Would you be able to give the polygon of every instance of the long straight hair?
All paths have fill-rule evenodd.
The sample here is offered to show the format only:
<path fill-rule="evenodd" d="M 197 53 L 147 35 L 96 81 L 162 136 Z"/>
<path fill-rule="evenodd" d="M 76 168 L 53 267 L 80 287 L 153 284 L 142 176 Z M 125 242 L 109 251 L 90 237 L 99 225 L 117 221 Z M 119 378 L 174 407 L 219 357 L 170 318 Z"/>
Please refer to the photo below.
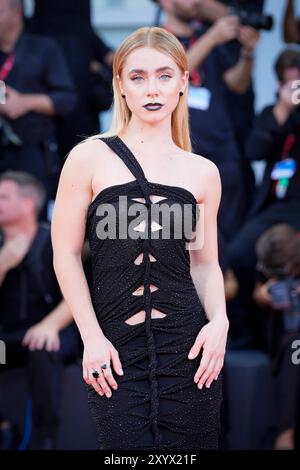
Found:
<path fill-rule="evenodd" d="M 125 101 L 122 97 L 120 88 L 117 80 L 117 76 L 121 76 L 125 61 L 128 55 L 135 50 L 142 47 L 150 47 L 172 58 L 183 73 L 188 69 L 188 61 L 183 47 L 176 37 L 171 33 L 164 29 L 159 27 L 142 27 L 133 33 L 124 40 L 115 52 L 113 63 L 113 92 L 114 96 L 112 122 L 109 130 L 96 136 L 89 137 L 91 139 L 101 137 L 108 137 L 117 135 L 125 129 L 129 123 L 132 114 Z M 172 138 L 176 145 L 187 151 L 191 151 L 191 144 L 189 130 L 189 121 L 187 99 L 188 88 L 180 98 L 178 104 L 172 114 L 171 122 L 172 130 Z"/>

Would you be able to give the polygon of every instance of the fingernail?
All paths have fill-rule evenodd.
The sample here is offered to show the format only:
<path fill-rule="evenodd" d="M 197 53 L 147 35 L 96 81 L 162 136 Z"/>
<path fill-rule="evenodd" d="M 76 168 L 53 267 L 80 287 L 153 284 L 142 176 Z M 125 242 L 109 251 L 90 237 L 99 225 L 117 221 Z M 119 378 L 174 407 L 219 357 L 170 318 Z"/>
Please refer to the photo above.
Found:
<path fill-rule="evenodd" d="M 124 373 L 122 369 L 119 369 L 119 374 L 121 375 L 125 374 Z"/>
<path fill-rule="evenodd" d="M 204 384 L 200 384 L 198 385 L 199 389 L 202 389 L 203 385 Z"/>
<path fill-rule="evenodd" d="M 195 354 L 193 353 L 189 353 L 188 357 L 189 359 L 193 359 L 195 356 Z"/>
<path fill-rule="evenodd" d="M 106 395 L 109 399 L 111 397 L 111 393 L 107 392 L 109 393 L 106 393 Z"/>
<path fill-rule="evenodd" d="M 206 384 L 206 387 L 209 388 L 210 387 L 210 383 Z"/>
<path fill-rule="evenodd" d="M 102 396 L 103 396 L 103 393 L 101 392 L 98 393 Z"/>
<path fill-rule="evenodd" d="M 117 385 L 113 385 L 113 389 L 117 390 L 115 389 L 117 389 Z"/>
<path fill-rule="evenodd" d="M 198 382 L 198 378 L 195 377 L 194 380 L 195 384 L 196 383 Z"/>

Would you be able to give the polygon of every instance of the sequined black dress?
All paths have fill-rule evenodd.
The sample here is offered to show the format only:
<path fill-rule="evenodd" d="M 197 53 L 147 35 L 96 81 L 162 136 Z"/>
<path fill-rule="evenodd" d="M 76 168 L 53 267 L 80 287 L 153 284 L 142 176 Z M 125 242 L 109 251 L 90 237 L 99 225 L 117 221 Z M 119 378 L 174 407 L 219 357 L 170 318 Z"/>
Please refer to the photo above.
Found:
<path fill-rule="evenodd" d="M 120 450 L 157 450 L 161 449 L 182 450 L 214 449 L 218 447 L 222 379 L 221 375 L 209 388 L 198 389 L 193 379 L 199 364 L 200 357 L 193 360 L 188 359 L 188 353 L 199 331 L 208 322 L 190 273 L 190 259 L 184 236 L 179 239 L 152 238 L 153 231 L 151 204 L 174 203 L 191 207 L 193 216 L 193 229 L 197 221 L 197 204 L 193 194 L 181 187 L 164 185 L 147 181 L 142 169 L 132 153 L 119 137 L 101 138 L 125 163 L 136 179 L 124 184 L 119 184 L 106 188 L 99 193 L 89 207 L 87 219 L 87 233 L 92 254 L 93 284 L 91 291 L 93 305 L 102 330 L 118 351 L 124 372 L 123 376 L 114 375 L 118 383 L 118 389 L 112 392 L 112 398 L 98 395 L 91 386 L 87 385 L 88 399 L 101 449 Z M 100 209 L 108 203 L 120 211 L 119 196 L 128 196 L 128 206 L 137 203 L 135 198 L 143 198 L 147 216 L 146 232 L 148 237 L 133 239 L 128 238 L 102 239 L 97 235 L 98 224 L 104 216 Z M 139 311 L 144 311 L 145 320 L 136 324 L 125 323 Z M 151 316 L 152 308 L 166 315 L 158 319 Z M 150 194 L 165 197 L 159 202 L 152 202 Z M 137 265 L 136 261 L 143 252 L 142 263 Z M 143 291 L 141 295 L 132 295 L 139 288 Z M 130 219 L 130 210 L 125 213 Z M 162 219 L 157 219 L 157 228 Z M 156 285 L 156 291 L 149 288 Z M 117 218 L 117 230 L 120 223 Z"/>

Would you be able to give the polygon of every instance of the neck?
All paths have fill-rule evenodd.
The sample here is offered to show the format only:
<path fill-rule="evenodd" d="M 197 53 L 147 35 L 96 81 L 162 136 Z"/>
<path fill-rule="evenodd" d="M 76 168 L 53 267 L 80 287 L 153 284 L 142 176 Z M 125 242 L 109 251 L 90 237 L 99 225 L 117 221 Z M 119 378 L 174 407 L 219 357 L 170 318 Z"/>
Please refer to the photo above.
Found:
<path fill-rule="evenodd" d="M 5 240 L 9 240 L 13 238 L 17 235 L 21 233 L 25 234 L 28 238 L 32 241 L 36 233 L 38 224 L 34 216 L 28 216 L 23 219 L 15 223 L 7 224 L 3 224 L 1 228 L 3 232 Z"/>
<path fill-rule="evenodd" d="M 193 29 L 192 25 L 189 23 L 184 22 L 175 16 L 170 13 L 169 12 L 166 16 L 165 28 L 175 35 L 176 36 L 190 36 L 192 35 L 194 30 Z"/>
<path fill-rule="evenodd" d="M 14 28 L 13 28 L 2 37 L 0 37 L 0 50 L 5 53 L 9 53 L 13 51 L 15 48 L 17 42 L 22 32 L 23 28 L 23 22 L 19 22 L 21 23 L 16 24 Z"/>
<path fill-rule="evenodd" d="M 171 121 L 171 117 L 166 118 L 165 120 L 154 124 L 149 124 L 140 120 L 134 115 L 132 115 L 131 119 L 126 129 L 120 134 L 120 138 L 125 141 L 134 151 L 138 155 L 140 151 L 144 154 L 145 151 L 158 156 L 162 154 L 162 152 L 169 150 L 175 146 L 172 136 Z M 160 151 L 156 152 L 158 148 Z"/>

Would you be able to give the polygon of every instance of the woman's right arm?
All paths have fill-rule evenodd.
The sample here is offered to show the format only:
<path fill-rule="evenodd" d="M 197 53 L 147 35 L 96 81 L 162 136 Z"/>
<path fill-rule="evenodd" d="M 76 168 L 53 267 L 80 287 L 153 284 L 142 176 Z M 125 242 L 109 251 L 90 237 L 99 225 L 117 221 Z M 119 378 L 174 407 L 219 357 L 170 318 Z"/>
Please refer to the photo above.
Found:
<path fill-rule="evenodd" d="M 51 226 L 53 250 L 54 255 L 53 260 L 55 272 L 63 295 L 71 311 L 80 333 L 84 345 L 83 368 L 83 376 L 85 381 L 93 386 L 98 393 L 110 396 L 111 392 L 109 385 L 113 388 L 118 388 L 112 375 L 110 367 L 101 374 L 101 365 L 105 363 L 109 365 L 111 360 L 116 372 L 121 375 L 121 364 L 116 350 L 104 335 L 97 320 L 92 303 L 89 289 L 82 265 L 81 254 L 85 235 L 87 211 L 92 199 L 92 179 L 93 173 L 92 156 L 95 151 L 99 152 L 99 143 L 91 141 L 76 146 L 70 153 L 63 167 L 60 178 L 56 197 Z M 96 369 L 100 374 L 99 380 L 95 380 L 91 373 Z"/>

